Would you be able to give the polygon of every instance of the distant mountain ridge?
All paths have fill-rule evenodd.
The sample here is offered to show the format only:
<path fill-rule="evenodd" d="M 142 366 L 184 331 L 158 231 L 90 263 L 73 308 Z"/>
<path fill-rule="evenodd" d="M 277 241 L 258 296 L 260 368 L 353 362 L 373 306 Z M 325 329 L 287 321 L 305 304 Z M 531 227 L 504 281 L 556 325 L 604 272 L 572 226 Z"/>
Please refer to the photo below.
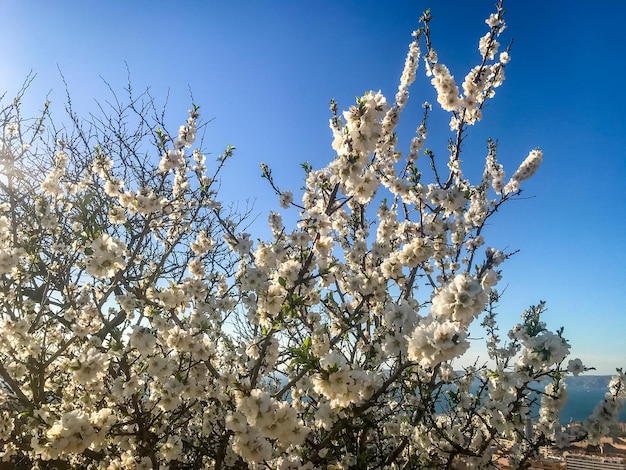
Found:
<path fill-rule="evenodd" d="M 570 376 L 566 378 L 568 397 L 567 403 L 561 412 L 560 418 L 561 424 L 567 424 L 573 421 L 583 421 L 592 413 L 595 407 L 604 397 L 608 390 L 608 385 L 612 376 L 608 375 L 581 375 L 577 377 Z M 626 412 L 622 411 L 620 417 L 620 421 L 626 421 Z"/>

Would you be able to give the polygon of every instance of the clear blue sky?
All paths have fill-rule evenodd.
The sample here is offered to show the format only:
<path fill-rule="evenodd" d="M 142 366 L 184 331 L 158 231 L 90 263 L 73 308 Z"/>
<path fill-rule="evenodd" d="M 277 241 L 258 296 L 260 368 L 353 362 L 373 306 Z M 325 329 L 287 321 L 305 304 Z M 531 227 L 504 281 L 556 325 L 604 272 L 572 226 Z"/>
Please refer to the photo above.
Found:
<path fill-rule="evenodd" d="M 307 159 L 318 169 L 331 159 L 328 101 L 335 97 L 343 110 L 366 90 L 381 90 L 391 100 L 395 92 L 411 34 L 423 9 L 431 6 L 434 47 L 459 81 L 478 59 L 477 40 L 486 31 L 484 22 L 495 0 L 393 1 L 356 0 L 304 2 L 194 1 L 88 1 L 3 0 L 0 9 L 0 26 L 4 39 L 0 56 L 0 89 L 14 93 L 31 69 L 38 75 L 25 102 L 34 111 L 47 96 L 53 101 L 53 114 L 60 118 L 65 94 L 57 67 L 63 71 L 77 109 L 95 112 L 94 97 L 102 101 L 110 97 L 100 75 L 120 91 L 126 80 L 126 61 L 136 90 L 150 85 L 152 94 L 163 103 L 169 90 L 169 115 L 175 130 L 190 106 L 189 88 L 205 118 L 216 118 L 208 127 L 205 146 L 217 156 L 228 143 L 238 148 L 224 179 L 225 196 L 234 200 L 254 199 L 260 227 L 276 201 L 269 187 L 259 178 L 259 162 L 269 163 L 281 188 L 297 190 L 301 184 L 299 164 Z M 508 284 L 500 315 L 501 328 L 513 326 L 524 307 L 541 299 L 548 301 L 546 320 L 553 329 L 562 325 L 573 346 L 572 353 L 605 375 L 626 364 L 626 139 L 624 78 L 626 71 L 626 2 L 615 0 L 606 2 L 511 0 L 506 3 L 508 28 L 502 41 L 515 38 L 506 80 L 485 112 L 485 119 L 470 131 L 463 158 L 475 175 L 481 172 L 486 137 L 499 139 L 500 159 L 510 175 L 532 147 L 544 149 L 545 163 L 524 188 L 530 199 L 511 203 L 495 219 L 486 235 L 489 245 L 522 250 L 504 266 L 503 285 Z M 427 100 L 436 103 L 428 82 L 420 75 L 411 95 L 412 106 L 401 119 L 400 138 L 407 144 L 419 119 L 418 105 Z M 429 145 L 444 158 L 448 126 L 434 114 Z"/>

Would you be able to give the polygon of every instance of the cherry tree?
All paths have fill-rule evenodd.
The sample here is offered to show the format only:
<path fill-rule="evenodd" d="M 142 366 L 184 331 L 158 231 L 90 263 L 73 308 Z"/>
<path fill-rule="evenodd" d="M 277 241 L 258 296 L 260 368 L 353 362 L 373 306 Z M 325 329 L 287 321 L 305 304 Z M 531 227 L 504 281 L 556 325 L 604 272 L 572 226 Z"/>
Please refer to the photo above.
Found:
<path fill-rule="evenodd" d="M 499 43 L 505 27 L 503 4 L 499 1 L 478 44 L 478 62 L 459 83 L 440 60 L 431 41 L 429 12 L 424 13 L 411 43 L 397 92 L 392 102 L 376 91 L 368 92 L 343 114 L 332 101 L 330 122 L 336 158 L 321 170 L 303 164 L 305 183 L 301 198 L 282 187 L 265 164 L 261 173 L 278 196 L 278 208 L 268 216 L 272 239 L 255 241 L 246 225 L 250 210 L 224 206 L 219 195 L 219 173 L 234 152 L 231 146 L 210 165 L 204 153 L 199 107 L 194 105 L 177 133 L 167 133 L 163 113 L 157 111 L 149 94 L 126 89 L 126 98 L 101 106 L 101 114 L 82 121 L 68 102 L 69 125 L 57 128 L 46 104 L 39 118 L 23 118 L 19 105 L 28 85 L 0 109 L 0 380 L 0 459 L 16 468 L 171 469 L 194 468 L 317 469 L 382 468 L 489 468 L 503 454 L 516 468 L 526 468 L 541 446 L 600 439 L 617 420 L 626 396 L 623 371 L 618 371 L 604 400 L 580 428 L 561 429 L 557 415 L 567 399 L 566 376 L 588 370 L 579 359 L 568 359 L 570 347 L 561 330 L 551 331 L 542 320 L 543 301 L 525 311 L 519 323 L 502 336 L 496 322 L 502 264 L 513 254 L 487 244 L 485 226 L 497 210 L 521 194 L 523 182 L 534 175 L 544 158 L 540 149 L 532 148 L 513 172 L 498 161 L 496 141 L 488 141 L 482 178 L 473 183 L 464 175 L 461 160 L 464 139 L 503 82 L 511 51 Z M 423 117 L 405 154 L 399 150 L 396 128 L 421 64 L 437 94 L 437 104 L 423 103 Z M 430 114 L 449 113 L 449 154 L 443 158 L 426 146 Z M 478 322 L 484 329 L 490 361 L 459 368 L 455 361 L 469 351 L 469 327 Z M 290 228 L 283 223 L 282 211 L 297 211 L 300 222 Z"/>

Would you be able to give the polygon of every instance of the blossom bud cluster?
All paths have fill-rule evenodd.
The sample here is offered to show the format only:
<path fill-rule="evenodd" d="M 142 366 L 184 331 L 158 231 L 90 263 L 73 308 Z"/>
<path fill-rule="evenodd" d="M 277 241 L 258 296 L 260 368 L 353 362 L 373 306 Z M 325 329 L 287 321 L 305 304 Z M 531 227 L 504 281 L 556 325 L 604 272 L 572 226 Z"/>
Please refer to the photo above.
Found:
<path fill-rule="evenodd" d="M 380 381 L 379 377 L 370 371 L 351 369 L 345 366 L 335 370 L 331 368 L 332 371 L 323 371 L 312 378 L 313 388 L 315 392 L 325 397 L 332 409 L 348 407 L 353 404 L 359 404 L 368 399 L 375 390 Z"/>
<path fill-rule="evenodd" d="M 487 303 L 489 290 L 484 288 L 478 280 L 467 273 L 463 273 L 458 275 L 446 286 L 441 291 L 436 294 L 432 300 L 432 314 L 438 320 L 447 320 L 458 323 L 463 327 L 468 326 L 484 309 Z"/>
<path fill-rule="evenodd" d="M 89 415 L 82 411 L 76 410 L 65 413 L 59 419 L 54 421 L 44 436 L 36 436 L 31 440 L 32 452 L 43 460 L 53 460 L 73 454 L 78 454 L 102 440 L 111 427 L 116 421 L 111 409 L 104 408 Z"/>
<path fill-rule="evenodd" d="M 257 427 L 264 436 L 271 439 L 276 439 L 281 442 L 281 445 L 301 444 L 308 430 L 298 423 L 295 411 L 285 402 L 278 402 L 270 397 L 266 392 L 262 392 L 257 390 L 251 391 L 250 396 L 238 398 L 237 404 L 239 412 L 245 415 L 247 420 L 253 425 Z"/>
<path fill-rule="evenodd" d="M 408 356 L 410 360 L 415 361 L 424 367 L 432 367 L 436 365 L 453 359 L 461 356 L 469 347 L 469 343 L 467 340 L 467 333 L 460 323 L 447 320 L 439 320 L 430 318 L 420 322 L 411 335 L 408 342 Z"/>

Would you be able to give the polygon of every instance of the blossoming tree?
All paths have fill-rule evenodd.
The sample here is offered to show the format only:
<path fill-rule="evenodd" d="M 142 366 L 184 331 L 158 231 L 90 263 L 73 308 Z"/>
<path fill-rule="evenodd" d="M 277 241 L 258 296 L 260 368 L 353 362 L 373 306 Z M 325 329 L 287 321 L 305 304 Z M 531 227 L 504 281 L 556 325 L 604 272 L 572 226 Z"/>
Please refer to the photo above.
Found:
<path fill-rule="evenodd" d="M 368 92 L 343 114 L 332 101 L 330 122 L 336 159 L 319 171 L 305 164 L 305 187 L 300 202 L 274 180 L 270 169 L 262 164 L 263 175 L 278 195 L 281 208 L 300 212 L 297 227 L 285 227 L 279 212 L 269 214 L 272 239 L 254 243 L 243 226 L 248 213 L 225 209 L 219 200 L 218 174 L 234 149 L 228 148 L 211 169 L 195 139 L 201 125 L 196 105 L 176 137 L 169 134 L 147 95 L 135 96 L 129 86 L 128 101 L 86 124 L 69 109 L 73 126 L 56 130 L 45 109 L 40 119 L 22 118 L 18 98 L 0 109 L 0 327 L 0 459 L 15 468 L 171 469 L 186 468 L 328 469 L 367 468 L 490 468 L 495 456 L 508 455 L 513 465 L 523 469 L 541 446 L 601 437 L 617 419 L 626 397 L 622 372 L 615 376 L 606 397 L 580 429 L 563 431 L 557 416 L 567 397 L 564 377 L 587 370 L 579 360 L 567 360 L 569 345 L 560 331 L 551 332 L 541 320 L 543 302 L 524 311 L 521 322 L 502 337 L 495 323 L 501 265 L 511 254 L 487 245 L 483 233 L 487 220 L 508 201 L 519 196 L 521 184 L 535 173 L 544 155 L 534 148 L 508 179 L 493 140 L 488 143 L 482 180 L 472 183 L 464 176 L 460 159 L 463 139 L 503 81 L 510 53 L 497 42 L 505 26 L 502 1 L 487 20 L 487 32 L 479 41 L 478 65 L 469 71 L 460 85 L 439 60 L 430 39 L 430 15 L 426 12 L 410 46 L 396 97 L 390 104 L 380 92 Z M 431 104 L 427 104 L 407 154 L 400 153 L 395 131 L 421 58 L 442 110 L 450 114 L 451 139 L 446 164 L 425 146 Z M 490 361 L 459 369 L 454 361 L 469 350 L 468 328 L 477 321 L 485 328 Z"/>

